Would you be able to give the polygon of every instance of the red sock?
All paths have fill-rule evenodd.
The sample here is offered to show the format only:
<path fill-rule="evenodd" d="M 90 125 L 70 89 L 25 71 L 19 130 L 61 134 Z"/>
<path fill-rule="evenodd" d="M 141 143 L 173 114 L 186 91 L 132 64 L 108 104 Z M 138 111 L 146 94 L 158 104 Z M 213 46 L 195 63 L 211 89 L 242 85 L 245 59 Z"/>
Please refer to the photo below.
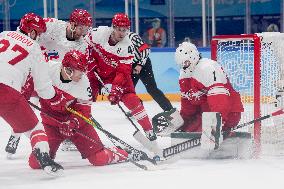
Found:
<path fill-rule="evenodd" d="M 48 138 L 44 130 L 36 130 L 31 133 L 30 138 L 32 149 L 34 149 L 34 147 L 35 147 L 37 143 L 41 142 L 45 142 L 48 143 Z"/>
<path fill-rule="evenodd" d="M 126 107 L 130 110 L 133 117 L 135 118 L 145 131 L 151 130 L 152 129 L 152 125 L 151 124 L 148 116 L 143 105 L 137 95 L 133 93 L 130 93 L 123 96 L 122 101 Z"/>

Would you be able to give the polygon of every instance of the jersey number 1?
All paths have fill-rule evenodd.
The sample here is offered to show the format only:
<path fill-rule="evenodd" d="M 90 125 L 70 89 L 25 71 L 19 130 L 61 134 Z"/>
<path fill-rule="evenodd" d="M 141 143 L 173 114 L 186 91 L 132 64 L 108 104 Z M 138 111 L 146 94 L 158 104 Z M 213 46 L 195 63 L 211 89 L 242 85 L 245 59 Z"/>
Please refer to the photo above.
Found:
<path fill-rule="evenodd" d="M 9 64 L 14 65 L 16 64 L 28 56 L 29 53 L 22 47 L 19 45 L 17 44 L 13 46 L 11 50 L 15 52 L 20 52 L 20 54 L 15 57 L 8 62 Z M 0 46 L 1 44 L 4 46 L 0 47 L 0 53 L 4 52 L 9 48 L 10 44 L 11 43 L 7 40 L 5 39 L 1 39 L 3 40 L 0 40 Z"/>

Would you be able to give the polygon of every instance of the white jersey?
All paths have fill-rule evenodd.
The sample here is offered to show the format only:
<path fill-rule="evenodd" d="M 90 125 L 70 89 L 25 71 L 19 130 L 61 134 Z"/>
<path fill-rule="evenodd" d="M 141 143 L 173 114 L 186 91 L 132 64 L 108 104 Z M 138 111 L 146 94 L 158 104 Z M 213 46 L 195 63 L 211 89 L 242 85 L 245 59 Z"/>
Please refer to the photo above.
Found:
<path fill-rule="evenodd" d="M 221 83 L 225 84 L 228 82 L 227 77 L 222 68 L 220 64 L 213 60 L 205 58 L 202 58 L 198 63 L 192 72 L 189 71 L 189 69 L 181 69 L 180 72 L 180 79 L 189 78 L 191 77 L 192 78 L 203 84 L 206 87 L 208 87 L 215 84 L 216 83 Z"/>
<path fill-rule="evenodd" d="M 134 53 L 134 48 L 131 41 L 128 37 L 124 37 L 124 39 L 113 46 L 112 47 L 109 43 L 109 38 L 114 28 L 105 26 L 100 26 L 100 27 L 92 29 L 85 38 L 88 45 L 93 46 L 93 47 L 98 44 L 100 45 L 103 50 L 114 55 L 117 55 L 120 60 L 120 63 L 127 64 L 132 64 L 134 56 L 133 51 Z"/>
<path fill-rule="evenodd" d="M 17 31 L 5 31 L 0 34 L 0 46 L 1 44 L 0 53 L 1 68 L 0 71 L 0 82 L 11 87 L 20 92 L 23 85 L 24 85 L 28 75 L 30 72 L 34 80 L 34 85 L 35 89 L 39 96 L 45 99 L 49 99 L 55 96 L 55 92 L 48 74 L 47 64 L 43 56 L 38 43 L 26 35 L 21 33 Z"/>
<path fill-rule="evenodd" d="M 49 70 L 48 68 L 50 78 L 52 78 L 52 82 L 54 86 L 55 86 L 61 90 L 71 95 L 75 98 L 83 100 L 88 101 L 91 99 L 91 95 L 90 84 L 88 79 L 86 75 L 84 73 L 83 75 L 79 82 L 77 82 L 71 81 L 67 83 L 63 83 L 60 78 L 61 66 L 61 62 L 49 61 L 48 66 L 49 64 Z"/>
<path fill-rule="evenodd" d="M 53 18 L 45 18 L 47 29 L 47 31 L 40 36 L 39 43 L 42 48 L 44 51 L 45 56 L 48 57 L 48 60 L 52 60 L 54 61 L 61 62 L 64 57 L 65 54 L 71 50 L 78 50 L 85 54 L 87 45 L 84 41 L 83 37 L 82 36 L 79 40 L 73 41 L 69 41 L 66 37 L 66 29 L 68 22 L 67 22 Z"/>

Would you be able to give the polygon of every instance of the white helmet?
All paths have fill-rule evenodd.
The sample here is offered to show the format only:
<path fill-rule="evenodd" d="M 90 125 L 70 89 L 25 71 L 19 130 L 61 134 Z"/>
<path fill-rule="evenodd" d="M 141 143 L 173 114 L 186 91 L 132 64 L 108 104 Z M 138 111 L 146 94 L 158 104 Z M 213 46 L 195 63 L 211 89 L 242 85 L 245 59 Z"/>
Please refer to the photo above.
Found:
<path fill-rule="evenodd" d="M 180 46 L 176 49 L 175 56 L 175 60 L 178 65 L 183 68 L 189 68 L 191 72 L 194 68 L 198 62 L 200 58 L 199 53 L 195 45 L 189 42 L 184 42 L 179 45 Z"/>

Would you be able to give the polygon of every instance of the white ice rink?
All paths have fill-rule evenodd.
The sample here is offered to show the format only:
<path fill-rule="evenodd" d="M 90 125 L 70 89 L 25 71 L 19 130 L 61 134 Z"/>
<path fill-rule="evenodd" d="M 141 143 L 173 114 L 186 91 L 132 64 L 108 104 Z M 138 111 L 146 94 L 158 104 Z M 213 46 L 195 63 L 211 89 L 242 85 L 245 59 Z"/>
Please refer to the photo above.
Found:
<path fill-rule="evenodd" d="M 97 167 L 91 166 L 87 160 L 83 160 L 78 152 L 64 152 L 59 150 L 56 159 L 65 169 L 64 176 L 59 178 L 51 178 L 45 175 L 43 171 L 39 170 L 31 170 L 28 165 L 27 161 L 31 148 L 28 140 L 24 137 L 21 138 L 17 153 L 14 160 L 7 160 L 4 149 L 10 134 L 10 128 L 1 118 L 0 123 L 0 189 L 9 189 L 13 188 L 18 189 L 66 189 L 150 189 L 197 189 L 206 188 L 231 189 L 252 188 L 257 189 L 261 188 L 270 189 L 284 188 L 284 156 L 280 157 L 267 157 L 258 159 L 242 160 L 234 160 L 230 159 L 224 160 L 212 160 L 182 159 L 172 164 L 166 165 L 151 171 L 145 171 L 140 169 L 129 163 L 124 163 L 101 167 Z M 93 112 L 93 116 L 100 122 L 103 127 L 135 147 L 140 148 L 142 147 L 133 139 L 132 135 L 134 128 L 123 115 L 118 108 L 111 106 L 106 102 L 100 102 L 95 104 Z M 145 107 L 151 117 L 162 110 L 153 102 L 144 102 Z M 169 145 L 169 141 L 166 139 L 159 140 L 159 144 L 163 146 Z M 102 136 L 107 145 L 111 144 L 106 138 Z"/>

